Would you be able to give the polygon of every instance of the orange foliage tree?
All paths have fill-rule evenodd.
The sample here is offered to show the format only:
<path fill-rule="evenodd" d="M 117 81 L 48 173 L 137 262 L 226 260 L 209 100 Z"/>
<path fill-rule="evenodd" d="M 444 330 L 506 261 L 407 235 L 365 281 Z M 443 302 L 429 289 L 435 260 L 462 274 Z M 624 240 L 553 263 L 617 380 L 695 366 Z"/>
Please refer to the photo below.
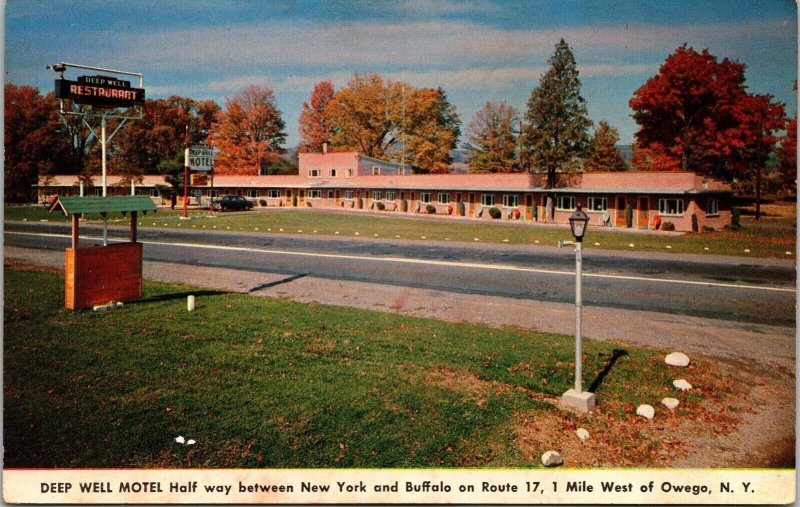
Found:
<path fill-rule="evenodd" d="M 216 121 L 212 124 L 208 139 L 209 144 L 220 150 L 215 160 L 215 173 L 220 174 L 245 174 L 258 175 L 261 170 L 278 161 L 283 150 L 281 146 L 286 141 L 285 124 L 276 105 L 273 91 L 269 88 L 250 85 L 226 101 L 225 109 L 217 114 Z"/>
<path fill-rule="evenodd" d="M 334 88 L 332 82 L 326 80 L 318 83 L 314 86 L 309 102 L 303 102 L 299 123 L 300 142 L 299 151 L 304 152 L 320 152 L 324 143 L 331 140 L 333 133 L 329 116 L 326 110 L 334 95 Z"/>

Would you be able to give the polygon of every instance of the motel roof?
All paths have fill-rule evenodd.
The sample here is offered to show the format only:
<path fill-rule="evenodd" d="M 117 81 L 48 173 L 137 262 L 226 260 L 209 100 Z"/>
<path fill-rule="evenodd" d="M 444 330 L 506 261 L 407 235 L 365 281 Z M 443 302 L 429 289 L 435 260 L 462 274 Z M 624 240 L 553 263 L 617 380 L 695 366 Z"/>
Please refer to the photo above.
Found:
<path fill-rule="evenodd" d="M 34 187 L 68 187 L 79 186 L 79 175 L 56 175 L 40 178 L 39 183 Z M 168 185 L 168 183 L 163 175 L 143 175 L 140 182 L 138 177 L 134 179 L 136 186 L 143 187 L 154 187 L 157 185 Z M 130 181 L 128 177 L 117 175 L 107 175 L 108 186 L 130 186 Z M 102 176 L 96 175 L 89 180 L 93 186 L 102 186 Z"/>

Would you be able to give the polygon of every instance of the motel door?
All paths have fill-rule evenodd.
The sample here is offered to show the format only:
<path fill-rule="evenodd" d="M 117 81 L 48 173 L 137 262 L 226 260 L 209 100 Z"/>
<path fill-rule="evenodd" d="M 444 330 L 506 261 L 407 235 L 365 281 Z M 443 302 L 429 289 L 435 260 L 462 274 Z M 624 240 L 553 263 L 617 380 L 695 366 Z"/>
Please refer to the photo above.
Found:
<path fill-rule="evenodd" d="M 616 214 L 616 218 L 615 225 L 619 227 L 626 227 L 625 213 L 626 203 L 625 197 L 619 196 L 617 198 Z"/>
<path fill-rule="evenodd" d="M 298 206 L 303 207 L 305 204 L 304 200 L 305 196 L 305 191 L 300 189 L 299 194 Z"/>
<path fill-rule="evenodd" d="M 525 209 L 524 220 L 532 220 L 533 216 L 533 196 L 529 194 L 525 196 Z"/>
<path fill-rule="evenodd" d="M 475 194 L 473 193 L 469 193 L 468 201 L 467 205 L 466 214 L 468 216 L 472 216 L 474 207 L 475 199 Z"/>
<path fill-rule="evenodd" d="M 638 201 L 637 220 L 637 227 L 641 229 L 647 227 L 648 223 L 649 197 L 639 197 Z"/>
<path fill-rule="evenodd" d="M 340 192 L 339 190 L 335 190 L 334 197 L 334 204 L 337 208 L 339 206 L 340 200 Z"/>

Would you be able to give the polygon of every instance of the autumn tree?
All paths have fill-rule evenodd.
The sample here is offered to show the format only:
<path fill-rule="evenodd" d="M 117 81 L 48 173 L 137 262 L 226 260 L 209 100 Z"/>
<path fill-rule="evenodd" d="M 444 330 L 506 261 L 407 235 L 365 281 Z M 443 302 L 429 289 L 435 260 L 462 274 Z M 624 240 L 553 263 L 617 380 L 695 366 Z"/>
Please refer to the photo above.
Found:
<path fill-rule="evenodd" d="M 450 161 L 450 152 L 456 145 L 460 130 L 460 120 L 455 108 L 447 99 L 445 92 L 441 89 L 417 89 L 408 84 L 384 80 L 379 74 L 357 74 L 346 86 L 337 91 L 327 109 L 333 131 L 332 144 L 338 149 L 351 149 L 375 158 L 405 160 L 424 171 L 444 172 Z"/>
<path fill-rule="evenodd" d="M 755 218 L 759 220 L 762 188 L 762 175 L 765 165 L 777 141 L 776 132 L 782 130 L 785 126 L 785 113 L 783 104 L 772 102 L 772 96 L 751 94 L 740 98 L 733 108 L 733 116 L 736 124 L 725 132 L 725 139 L 731 148 L 731 153 L 726 152 L 729 171 L 734 174 L 744 175 L 753 180 L 755 191 Z"/>
<path fill-rule="evenodd" d="M 5 150 L 4 173 L 4 195 L 6 202 L 30 202 L 33 190 L 32 185 L 36 184 L 40 175 L 48 174 L 54 167 L 54 162 L 64 157 L 68 147 L 65 137 L 58 134 L 61 125 L 57 115 L 57 104 L 52 96 L 42 96 L 36 88 L 29 86 L 18 86 L 7 83 L 4 87 L 4 142 Z"/>
<path fill-rule="evenodd" d="M 187 125 L 189 129 L 189 144 L 204 143 L 219 107 L 213 100 L 196 101 L 187 97 L 171 96 L 166 99 L 146 100 L 143 106 L 142 120 L 128 122 L 118 135 L 115 165 L 121 174 L 134 179 L 144 174 L 156 171 L 164 175 L 173 186 L 177 187 L 182 177 Z"/>
<path fill-rule="evenodd" d="M 635 92 L 629 103 L 633 111 L 633 118 L 639 126 L 639 131 L 635 134 L 637 148 L 648 149 L 653 153 L 671 160 L 681 170 L 732 179 L 725 158 L 732 152 L 728 132 L 737 127 L 736 106 L 747 95 L 745 87 L 744 65 L 727 59 L 720 61 L 706 50 L 699 53 L 684 44 L 668 57 L 656 75 L 652 77 Z"/>
<path fill-rule="evenodd" d="M 207 142 L 220 150 L 215 160 L 215 173 L 220 174 L 250 174 L 257 175 L 264 168 L 278 161 L 283 149 L 281 145 L 286 141 L 285 124 L 277 107 L 272 88 L 250 85 L 226 101 L 225 109 L 218 114 L 209 134 Z"/>
<path fill-rule="evenodd" d="M 589 139 L 588 130 L 592 123 L 589 119 L 585 100 L 580 94 L 581 85 L 573 53 L 567 43 L 561 39 L 549 61 L 549 68 L 541 78 L 538 87 L 534 89 L 528 102 L 521 144 L 522 163 L 530 168 L 541 168 L 547 170 L 547 187 L 555 187 L 557 171 L 567 170 L 577 159 L 584 158 Z"/>
<path fill-rule="evenodd" d="M 327 108 L 334 96 L 334 88 L 332 82 L 327 80 L 317 83 L 314 87 L 309 102 L 303 102 L 301 114 L 299 118 L 300 146 L 300 151 L 321 152 L 323 143 L 328 142 L 333 136 L 333 130 L 331 126 L 331 121 L 327 112 Z"/>
<path fill-rule="evenodd" d="M 781 183 L 784 191 L 789 193 L 796 194 L 797 184 L 797 158 L 796 154 L 797 134 L 797 115 L 786 123 L 786 135 L 780 139 L 780 147 L 777 152 L 779 163 L 779 167 Z"/>
<path fill-rule="evenodd" d="M 477 112 L 469 125 L 469 142 L 471 159 L 469 163 L 470 172 L 482 173 L 497 172 L 511 172 L 515 167 L 515 153 L 517 145 L 514 127 L 518 119 L 518 111 L 504 101 L 499 103 L 486 102 L 484 106 Z"/>
<path fill-rule="evenodd" d="M 591 140 L 589 141 L 588 153 L 585 165 L 585 169 L 591 171 L 624 171 L 627 167 L 620 151 L 616 146 L 619 140 L 619 134 L 617 128 L 610 126 L 606 121 L 600 121 Z"/>
<path fill-rule="evenodd" d="M 460 118 L 454 106 L 447 99 L 445 91 L 439 87 L 413 90 L 409 103 L 405 108 L 405 115 L 401 107 L 401 149 L 409 155 L 411 163 L 420 171 L 434 173 L 447 173 L 452 160 L 451 150 L 455 148 L 460 134 Z M 404 152 L 400 158 L 406 157 Z"/>

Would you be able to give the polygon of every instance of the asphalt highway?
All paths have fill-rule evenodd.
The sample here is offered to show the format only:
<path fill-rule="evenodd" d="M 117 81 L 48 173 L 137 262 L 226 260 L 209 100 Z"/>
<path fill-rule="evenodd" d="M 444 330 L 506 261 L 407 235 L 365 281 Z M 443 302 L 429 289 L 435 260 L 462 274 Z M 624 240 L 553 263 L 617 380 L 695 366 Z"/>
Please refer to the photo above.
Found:
<path fill-rule="evenodd" d="M 389 240 L 213 231 L 140 228 L 139 237 L 147 260 L 285 274 L 289 276 L 306 275 L 330 279 L 359 281 L 472 294 L 483 294 L 538 301 L 574 302 L 574 249 L 538 245 L 523 246 Z M 672 254 L 653 254 L 596 250 L 587 246 L 584 252 L 583 300 L 585 305 L 614 308 L 651 311 L 793 327 L 795 323 L 795 266 L 788 261 Z M 5 245 L 61 251 L 69 244 L 69 224 L 5 222 Z M 101 235 L 100 226 L 90 225 L 81 227 L 82 245 L 97 243 Z M 128 227 L 110 227 L 110 239 L 127 238 Z"/>

